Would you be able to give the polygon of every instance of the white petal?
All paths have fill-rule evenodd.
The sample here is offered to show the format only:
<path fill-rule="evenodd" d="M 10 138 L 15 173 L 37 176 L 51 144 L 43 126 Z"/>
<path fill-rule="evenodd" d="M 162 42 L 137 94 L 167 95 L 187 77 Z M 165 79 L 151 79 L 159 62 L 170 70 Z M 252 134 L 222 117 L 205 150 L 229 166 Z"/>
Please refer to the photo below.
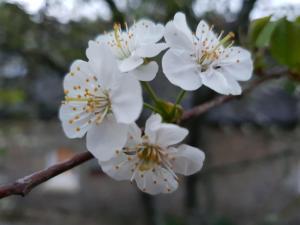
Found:
<path fill-rule="evenodd" d="M 129 124 L 134 122 L 139 116 L 141 112 L 143 106 L 142 91 L 140 84 L 133 76 L 128 76 L 125 74 L 119 78 L 118 84 L 112 89 L 110 94 L 112 110 L 118 122 Z"/>
<path fill-rule="evenodd" d="M 136 49 L 136 52 L 135 50 L 134 55 L 145 58 L 151 58 L 156 56 L 162 51 L 164 50 L 169 46 L 165 43 L 157 43 L 155 44 L 151 44 L 142 46 Z"/>
<path fill-rule="evenodd" d="M 211 29 L 210 31 L 209 25 L 203 20 L 201 20 L 198 25 L 196 31 L 196 35 L 200 43 L 201 41 L 201 43 L 205 40 L 207 40 L 210 44 L 211 45 L 216 45 L 218 42 L 218 40 L 215 34 Z"/>
<path fill-rule="evenodd" d="M 72 97 L 76 97 L 79 95 L 83 96 L 85 88 L 86 89 L 87 89 L 91 92 L 93 92 L 93 89 L 96 84 L 95 83 L 93 79 L 93 72 L 90 67 L 89 63 L 82 60 L 75 60 L 72 64 L 70 68 L 70 72 L 66 75 L 63 82 L 64 90 L 68 92 L 68 96 Z"/>
<path fill-rule="evenodd" d="M 202 84 L 198 69 L 196 64 L 187 53 L 181 51 L 177 51 L 172 49 L 169 49 L 164 55 L 162 59 L 162 68 L 164 73 L 169 81 L 173 84 L 182 88 L 182 89 L 190 91 L 198 89 Z"/>
<path fill-rule="evenodd" d="M 200 149 L 187 145 L 183 144 L 179 146 L 178 146 L 174 154 L 170 155 L 175 158 L 172 162 L 174 172 L 182 174 L 187 176 L 195 173 L 201 170 L 202 166 L 203 166 L 203 162 L 205 158 L 205 154 Z"/>
<path fill-rule="evenodd" d="M 131 147 L 141 143 L 142 141 L 141 135 L 142 135 L 141 129 L 138 127 L 136 123 L 134 123 L 129 125 L 128 133 L 128 137 L 126 145 L 127 147 Z"/>
<path fill-rule="evenodd" d="M 158 71 L 158 66 L 156 62 L 155 61 L 151 61 L 151 62 L 142 65 L 138 67 L 134 70 L 130 71 L 130 75 L 131 74 L 136 77 L 137 80 L 144 81 L 150 81 L 154 79 Z"/>
<path fill-rule="evenodd" d="M 80 115 L 84 112 L 83 107 L 85 107 L 86 104 L 82 102 L 74 103 L 76 102 L 68 102 L 70 103 L 66 103 L 62 104 L 59 110 L 59 119 L 62 121 L 67 121 L 74 118 L 76 116 Z"/>
<path fill-rule="evenodd" d="M 165 40 L 169 47 L 177 49 L 180 49 L 185 51 L 192 52 L 194 51 L 193 40 L 192 33 L 191 36 L 189 36 L 180 29 L 176 27 L 174 23 L 171 21 L 166 24 L 166 26 L 164 36 Z"/>
<path fill-rule="evenodd" d="M 206 35 L 209 31 L 209 25 L 203 20 L 201 20 L 198 24 L 196 30 L 196 35 L 202 42 L 203 40 L 203 38 L 202 37 Z"/>
<path fill-rule="evenodd" d="M 125 144 L 127 139 L 128 125 L 117 123 L 113 117 L 108 117 L 103 120 L 103 122 L 98 125 L 93 123 L 87 133 L 87 149 L 100 161 L 105 161 L 111 159 L 114 155 L 116 150 L 119 150 L 123 148 Z"/>
<path fill-rule="evenodd" d="M 158 130 L 162 123 L 162 119 L 160 115 L 158 114 L 153 114 L 146 120 L 145 127 L 145 135 L 147 135 L 151 143 L 155 143 L 157 139 L 157 135 L 156 131 Z"/>
<path fill-rule="evenodd" d="M 130 27 L 129 31 L 132 33 L 135 40 L 137 42 L 140 44 L 144 45 L 145 44 L 150 44 L 158 42 L 163 36 L 164 30 L 164 26 L 160 24 L 156 24 L 151 21 L 143 19 L 141 20 L 140 20 L 131 27 Z"/>
<path fill-rule="evenodd" d="M 60 108 L 59 113 L 59 117 L 62 122 L 62 126 L 65 133 L 67 137 L 72 138 L 79 138 L 83 137 L 89 128 L 90 126 L 88 122 L 91 119 L 91 115 L 86 113 L 82 110 L 83 106 L 78 104 L 75 107 L 75 104 L 63 104 Z M 76 109 L 76 111 L 73 110 Z"/>
<path fill-rule="evenodd" d="M 164 147 L 167 146 L 176 144 L 182 141 L 188 134 L 188 130 L 179 126 L 174 124 L 162 123 L 162 119 L 160 115 L 158 114 L 152 114 L 147 120 L 145 126 L 145 133 L 148 137 L 150 142 L 154 144 L 157 144 Z"/>
<path fill-rule="evenodd" d="M 90 41 L 88 49 L 86 50 L 86 54 L 89 60 L 89 62 L 94 72 L 98 79 L 98 81 L 102 87 L 107 89 L 114 85 L 115 80 L 119 75 L 119 71 L 117 68 L 117 62 L 109 48 L 107 46 L 98 44 L 94 41 Z"/>
<path fill-rule="evenodd" d="M 230 76 L 229 76 L 225 74 L 224 75 L 225 79 L 226 78 L 228 86 L 228 93 L 234 95 L 240 95 L 242 92 L 241 86 L 239 84 L 235 79 Z"/>
<path fill-rule="evenodd" d="M 119 61 L 119 68 L 121 72 L 127 72 L 132 70 L 136 68 L 142 64 L 143 64 L 144 60 L 141 57 L 137 56 L 131 56 L 129 57 Z"/>
<path fill-rule="evenodd" d="M 156 131 L 156 144 L 157 144 L 164 147 L 172 145 L 177 144 L 184 140 L 184 139 L 188 134 L 189 133 L 188 130 L 177 125 L 173 124 L 169 124 L 163 123 Z"/>
<path fill-rule="evenodd" d="M 230 48 L 226 48 L 223 53 L 222 52 L 221 58 L 218 64 L 220 67 L 219 71 L 227 75 L 231 76 L 235 79 L 241 81 L 245 81 L 250 79 L 252 75 L 253 69 L 253 63 L 252 61 L 250 52 L 246 50 L 239 47 L 232 47 Z"/>
<path fill-rule="evenodd" d="M 123 56 L 123 54 L 121 50 L 116 44 L 114 33 L 113 31 L 108 33 L 100 35 L 96 38 L 96 43 L 101 45 L 105 45 L 109 47 L 115 57 L 116 56 L 118 58 Z"/>
<path fill-rule="evenodd" d="M 185 14 L 184 14 L 180 12 L 179 12 L 175 14 L 174 19 L 174 24 L 178 30 L 183 31 L 187 37 L 191 40 L 192 40 L 192 33 L 187 23 Z"/>
<path fill-rule="evenodd" d="M 114 157 L 111 159 L 107 161 L 99 161 L 99 163 L 103 171 L 104 172 L 111 177 L 116 180 L 129 180 L 132 176 L 132 169 L 136 166 L 134 165 L 135 161 L 131 157 L 129 161 L 127 156 L 121 151 L 117 153 L 116 153 Z"/>
<path fill-rule="evenodd" d="M 227 95 L 231 93 L 229 91 L 228 88 L 228 82 L 224 75 L 219 72 L 218 71 L 213 69 L 210 69 L 203 73 L 201 73 L 201 75 L 202 81 L 204 85 L 221 94 Z"/>
<path fill-rule="evenodd" d="M 170 193 L 177 189 L 178 185 L 178 183 L 170 172 L 165 169 L 160 167 L 156 167 L 154 172 L 151 171 L 153 170 L 149 170 L 145 172 L 140 172 L 136 175 L 135 180 L 139 189 L 145 192 L 153 195 L 161 193 Z"/>

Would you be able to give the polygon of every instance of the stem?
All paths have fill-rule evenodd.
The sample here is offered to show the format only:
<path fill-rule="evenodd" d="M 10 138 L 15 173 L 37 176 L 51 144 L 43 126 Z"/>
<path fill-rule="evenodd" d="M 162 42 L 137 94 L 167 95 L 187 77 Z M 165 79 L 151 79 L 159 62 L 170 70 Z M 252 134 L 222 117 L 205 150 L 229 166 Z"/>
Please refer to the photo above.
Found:
<path fill-rule="evenodd" d="M 181 91 L 177 97 L 176 99 L 175 106 L 175 107 L 180 104 L 182 100 L 186 93 L 186 91 L 185 90 L 181 90 Z"/>
<path fill-rule="evenodd" d="M 171 113 L 172 119 L 175 115 L 177 106 L 181 103 L 182 100 L 185 95 L 186 91 L 185 90 L 181 90 L 177 97 L 173 108 Z"/>
<path fill-rule="evenodd" d="M 154 91 L 149 84 L 149 83 L 142 81 L 142 83 L 141 81 L 142 85 L 149 95 L 149 97 L 153 100 L 155 104 L 159 105 L 159 99 L 155 93 Z"/>
<path fill-rule="evenodd" d="M 155 111 L 162 115 L 162 114 L 166 114 L 166 112 L 162 106 L 160 101 L 158 97 L 157 96 L 154 91 L 149 84 L 149 83 L 143 81 L 141 82 L 143 87 L 147 92 L 149 96 L 155 104 L 156 108 L 155 106 L 156 110 Z"/>
<path fill-rule="evenodd" d="M 151 105 L 147 103 L 143 103 L 144 107 L 151 110 L 151 111 L 155 112 L 160 113 L 160 111 L 158 109 Z"/>

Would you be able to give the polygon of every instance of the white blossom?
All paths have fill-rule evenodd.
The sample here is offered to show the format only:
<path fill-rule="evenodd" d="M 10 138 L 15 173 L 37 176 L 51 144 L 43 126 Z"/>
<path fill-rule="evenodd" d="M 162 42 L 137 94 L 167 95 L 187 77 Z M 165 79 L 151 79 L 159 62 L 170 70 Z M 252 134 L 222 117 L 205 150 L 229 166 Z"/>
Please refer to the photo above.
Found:
<path fill-rule="evenodd" d="M 118 61 L 119 68 L 122 72 L 126 72 L 130 71 L 138 80 L 144 81 L 148 81 L 153 80 L 156 75 L 158 71 L 158 66 L 156 62 L 149 59 L 156 56 L 168 46 L 164 43 L 157 43 L 163 36 L 164 26 L 160 24 L 156 24 L 151 21 L 147 20 L 140 20 L 131 27 L 129 29 L 126 24 L 126 30 L 122 30 L 119 24 L 114 24 L 114 31 L 101 35 L 96 38 L 96 43 L 101 45 L 102 44 L 109 46 Z M 89 42 L 94 44 L 94 41 Z"/>
<path fill-rule="evenodd" d="M 89 61 L 76 60 L 71 66 L 70 72 L 65 78 L 63 83 L 65 95 L 65 99 L 59 111 L 59 117 L 62 123 L 65 134 L 70 138 L 76 138 L 83 137 L 87 132 L 87 148 L 94 156 L 100 160 L 107 160 L 112 157 L 116 148 L 122 148 L 126 142 L 129 124 L 133 123 L 139 117 L 142 107 L 142 92 L 139 82 L 131 76 L 122 76 L 116 65 L 116 60 L 107 46 L 101 46 L 91 43 L 86 52 Z"/>
<path fill-rule="evenodd" d="M 189 91 L 198 89 L 202 84 L 221 94 L 230 95 L 239 95 L 242 91 L 238 81 L 245 81 L 251 78 L 253 67 L 250 53 L 246 50 L 242 48 L 232 46 L 233 43 L 231 39 L 234 37 L 233 32 L 222 38 L 222 33 L 217 37 L 213 31 L 213 27 L 209 27 L 206 22 L 202 20 L 198 25 L 195 34 L 193 34 L 187 24 L 185 15 L 182 13 L 176 13 L 174 20 L 167 23 L 165 30 L 164 37 L 170 48 L 163 57 L 162 62 L 163 71 L 170 82 L 184 89 Z"/>
<path fill-rule="evenodd" d="M 169 193 L 177 189 L 178 185 L 178 179 L 176 173 L 187 175 L 193 174 L 201 169 L 205 156 L 202 151 L 194 147 L 184 144 L 179 144 L 188 135 L 188 130 L 173 124 L 162 123 L 161 115 L 155 114 L 146 121 L 145 130 L 143 136 L 141 130 L 134 124 L 130 127 L 128 139 L 127 143 L 123 149 L 116 150 L 115 155 L 111 160 L 104 162 L 100 162 L 103 171 L 116 180 L 135 180 L 137 185 L 142 191 L 150 194 Z"/>

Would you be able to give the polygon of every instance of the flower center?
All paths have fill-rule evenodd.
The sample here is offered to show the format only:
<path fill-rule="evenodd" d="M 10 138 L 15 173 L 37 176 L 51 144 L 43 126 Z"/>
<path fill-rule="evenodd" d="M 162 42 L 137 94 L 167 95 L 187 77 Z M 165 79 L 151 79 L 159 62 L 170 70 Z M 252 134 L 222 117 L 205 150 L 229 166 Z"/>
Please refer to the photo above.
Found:
<path fill-rule="evenodd" d="M 120 50 L 119 59 L 123 59 L 129 57 L 131 54 L 129 43 L 133 36 L 133 34 L 129 32 L 128 28 L 126 23 L 125 22 L 126 30 L 127 31 L 123 31 L 120 24 L 115 23 L 114 26 L 114 41 L 116 41 L 112 44 L 115 46 Z"/>
<path fill-rule="evenodd" d="M 63 103 L 68 103 L 72 102 L 74 103 L 78 103 L 82 102 L 85 103 L 85 107 L 82 109 L 87 113 L 94 113 L 95 117 L 95 121 L 97 124 L 101 123 L 107 114 L 111 112 L 111 103 L 110 101 L 108 92 L 103 92 L 103 96 L 97 96 L 86 92 L 84 96 L 86 96 L 84 98 L 79 95 L 76 97 L 71 97 L 65 96 L 65 102 Z"/>
<path fill-rule="evenodd" d="M 162 148 L 156 145 L 151 144 L 147 143 L 142 143 L 144 144 L 139 144 L 135 146 L 135 148 L 136 154 L 140 162 L 138 166 L 138 169 L 141 171 L 146 171 L 152 169 L 157 165 L 161 164 L 163 161 L 163 157 L 165 154 L 162 149 Z"/>
<path fill-rule="evenodd" d="M 220 47 L 225 45 L 225 48 L 231 47 L 233 43 L 233 41 L 231 41 L 234 37 L 234 33 L 230 32 L 222 39 L 220 40 L 220 39 L 222 35 L 222 33 L 220 34 L 218 38 L 219 42 L 215 46 L 211 45 L 210 47 L 207 39 L 203 41 L 202 46 L 202 47 L 197 58 L 197 62 L 201 67 L 201 72 L 205 72 L 212 63 L 216 60 L 218 60 L 220 54 L 223 50 L 218 49 L 220 48 Z"/>

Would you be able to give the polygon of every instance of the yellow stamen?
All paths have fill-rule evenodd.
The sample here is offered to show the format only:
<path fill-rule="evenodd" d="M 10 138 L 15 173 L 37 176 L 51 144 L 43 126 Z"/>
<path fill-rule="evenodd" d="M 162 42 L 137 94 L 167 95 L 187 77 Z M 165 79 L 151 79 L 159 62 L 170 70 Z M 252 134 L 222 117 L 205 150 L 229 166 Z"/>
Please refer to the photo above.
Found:
<path fill-rule="evenodd" d="M 236 36 L 234 34 L 233 32 L 229 32 L 212 50 L 208 51 L 208 49 L 210 48 L 206 47 L 207 50 L 204 51 L 202 55 L 198 61 L 199 64 L 204 64 L 202 63 L 206 60 L 209 60 L 218 59 L 218 53 L 217 51 L 219 47 L 225 44 Z M 228 46 L 226 47 L 230 47 L 232 44 L 232 43 Z"/>
<path fill-rule="evenodd" d="M 122 45 L 120 39 L 120 31 L 121 27 L 120 24 L 115 23 L 114 26 L 114 36 L 116 41 L 117 47 L 122 48 Z"/>

